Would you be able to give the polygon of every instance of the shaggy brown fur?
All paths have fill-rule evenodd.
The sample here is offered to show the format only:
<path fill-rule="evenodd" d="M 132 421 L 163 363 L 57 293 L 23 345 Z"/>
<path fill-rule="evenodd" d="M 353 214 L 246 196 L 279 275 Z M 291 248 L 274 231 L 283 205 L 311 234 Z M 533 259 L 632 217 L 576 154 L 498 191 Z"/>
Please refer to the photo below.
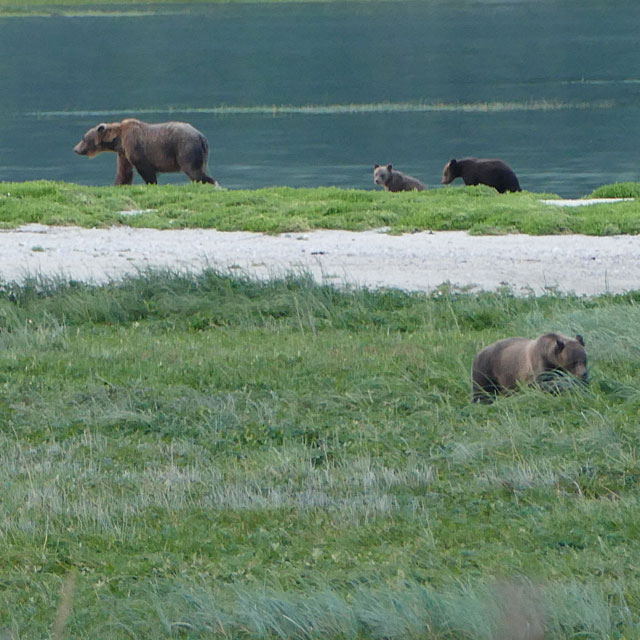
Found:
<path fill-rule="evenodd" d="M 400 171 L 394 170 L 391 163 L 384 167 L 374 163 L 374 183 L 382 186 L 388 191 L 393 192 L 417 190 L 421 191 L 427 188 L 424 184 L 414 177 L 406 175 Z"/>
<path fill-rule="evenodd" d="M 579 334 L 575 339 L 556 333 L 547 333 L 534 340 L 518 337 L 500 340 L 482 349 L 475 357 L 472 368 L 473 402 L 492 402 L 495 395 L 513 390 L 519 384 L 536 382 L 544 372 L 560 371 L 570 373 L 583 382 L 588 382 L 587 357 L 583 338 Z"/>
<path fill-rule="evenodd" d="M 508 191 L 521 191 L 518 179 L 512 169 L 502 161 L 498 159 L 487 159 L 465 158 L 460 160 L 452 159 L 444 166 L 442 184 L 449 184 L 458 177 L 462 177 L 465 185 L 473 185 L 484 184 L 495 188 L 501 193 Z"/>
<path fill-rule="evenodd" d="M 172 122 L 150 124 L 131 118 L 119 122 L 99 124 L 86 132 L 81 141 L 73 148 L 77 154 L 92 157 L 103 151 L 113 151 L 119 155 L 115 185 L 132 185 L 134 167 L 146 183 L 157 184 L 157 173 L 183 171 L 191 180 L 217 185 L 216 180 L 206 174 L 208 155 L 208 142 L 204 135 L 188 123 Z"/>

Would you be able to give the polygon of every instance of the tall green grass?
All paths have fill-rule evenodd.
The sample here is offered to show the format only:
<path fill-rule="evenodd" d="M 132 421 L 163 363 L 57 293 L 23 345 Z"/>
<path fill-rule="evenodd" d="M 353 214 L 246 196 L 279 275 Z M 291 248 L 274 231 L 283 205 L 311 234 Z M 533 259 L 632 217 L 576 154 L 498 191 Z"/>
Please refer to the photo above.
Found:
<path fill-rule="evenodd" d="M 634 182 L 624 182 L 622 183 L 616 183 L 602 186 L 593 191 L 590 197 L 597 198 L 640 198 L 640 183 Z"/>
<path fill-rule="evenodd" d="M 398 193 L 333 188 L 297 189 L 282 187 L 252 190 L 226 190 L 198 184 L 184 185 L 113 187 L 88 187 L 58 182 L 36 181 L 21 183 L 0 183 L 0 228 L 13 228 L 25 223 L 72 224 L 88 227 L 122 224 L 140 227 L 167 228 L 211 228 L 272 233 L 309 231 L 315 229 L 337 229 L 360 230 L 384 227 L 395 233 L 423 230 L 466 230 L 477 234 L 518 232 L 532 234 L 582 233 L 591 235 L 636 234 L 640 232 L 640 200 L 566 208 L 548 205 L 541 202 L 548 194 L 523 193 L 501 194 L 486 186 L 435 188 L 424 192 Z M 632 193 L 633 187 L 628 185 L 623 192 L 611 187 L 599 193 Z"/>
<path fill-rule="evenodd" d="M 471 296 L 444 288 L 431 295 L 357 289 L 342 292 L 299 276 L 261 283 L 208 271 L 200 275 L 155 272 L 98 287 L 35 278 L 22 285 L 4 283 L 0 299 L 0 637 L 41 638 L 51 634 L 66 577 L 76 575 L 64 638 L 317 638 L 510 638 L 522 624 L 543 625 L 549 638 L 628 638 L 635 634 L 640 587 L 634 562 L 639 550 L 638 436 L 640 353 L 634 335 L 640 316 L 638 294 L 587 299 L 567 296 L 515 297 L 507 291 Z M 593 380 L 590 389 L 553 396 L 531 389 L 484 407 L 471 404 L 469 369 L 476 350 L 508 334 L 533 336 L 550 329 L 585 335 Z"/>

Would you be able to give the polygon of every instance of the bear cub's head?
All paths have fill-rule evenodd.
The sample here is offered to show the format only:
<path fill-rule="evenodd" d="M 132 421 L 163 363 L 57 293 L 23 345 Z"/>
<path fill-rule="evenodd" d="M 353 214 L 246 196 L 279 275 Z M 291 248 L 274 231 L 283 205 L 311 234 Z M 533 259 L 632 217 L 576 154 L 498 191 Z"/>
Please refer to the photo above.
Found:
<path fill-rule="evenodd" d="M 116 151 L 120 142 L 121 128 L 120 123 L 101 123 L 87 131 L 79 143 L 74 148 L 75 153 L 92 157 L 103 151 Z"/>
<path fill-rule="evenodd" d="M 392 176 L 392 164 L 389 164 L 385 167 L 381 166 L 377 164 L 374 164 L 374 175 L 373 179 L 374 183 L 378 185 L 383 186 L 387 185 L 390 181 Z"/>
<path fill-rule="evenodd" d="M 577 335 L 575 339 L 568 338 L 557 334 L 548 334 L 542 338 L 548 338 L 551 343 L 551 353 L 547 355 L 551 367 L 557 369 L 570 373 L 583 382 L 587 383 L 589 379 L 587 365 L 587 357 L 584 340 L 581 335 Z"/>
<path fill-rule="evenodd" d="M 445 166 L 443 170 L 442 184 L 449 184 L 454 181 L 458 177 L 460 177 L 460 168 L 456 160 L 457 159 L 451 159 Z"/>

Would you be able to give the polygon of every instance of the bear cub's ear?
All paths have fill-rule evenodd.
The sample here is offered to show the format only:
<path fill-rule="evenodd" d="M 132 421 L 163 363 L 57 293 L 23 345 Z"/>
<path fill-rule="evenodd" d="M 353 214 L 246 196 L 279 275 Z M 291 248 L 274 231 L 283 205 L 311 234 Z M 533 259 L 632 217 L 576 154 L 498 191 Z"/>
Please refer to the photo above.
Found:
<path fill-rule="evenodd" d="M 100 133 L 104 132 L 106 128 L 106 124 L 99 124 L 97 128 L 97 132 Z"/>
<path fill-rule="evenodd" d="M 378 167 L 381 165 L 377 164 L 374 164 L 374 169 L 380 168 Z"/>
<path fill-rule="evenodd" d="M 576 339 L 584 348 L 585 344 L 585 343 L 582 335 L 578 334 L 576 335 Z"/>
<path fill-rule="evenodd" d="M 387 170 L 390 171 L 392 170 L 392 164 L 388 164 L 387 166 Z"/>
<path fill-rule="evenodd" d="M 557 339 L 556 342 L 556 353 L 560 353 L 566 347 L 565 342 L 560 339 Z"/>

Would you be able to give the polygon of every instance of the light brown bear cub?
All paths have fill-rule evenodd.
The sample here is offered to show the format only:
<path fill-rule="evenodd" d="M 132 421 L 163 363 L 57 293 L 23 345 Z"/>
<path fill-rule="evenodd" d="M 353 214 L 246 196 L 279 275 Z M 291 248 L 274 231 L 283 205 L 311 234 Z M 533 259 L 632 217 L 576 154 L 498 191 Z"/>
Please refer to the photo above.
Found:
<path fill-rule="evenodd" d="M 174 172 L 183 171 L 191 180 L 218 185 L 217 181 L 206 173 L 209 149 L 206 137 L 191 125 L 183 122 L 169 122 L 154 124 L 149 124 L 130 117 L 120 122 L 102 123 L 88 130 L 74 149 L 77 154 L 92 157 L 104 151 L 112 151 L 118 154 L 117 171 L 115 185 L 132 185 L 134 167 L 147 184 L 157 184 L 157 173 Z"/>
<path fill-rule="evenodd" d="M 388 191 L 393 192 L 417 190 L 419 191 L 426 190 L 426 186 L 416 178 L 406 175 L 399 171 L 393 169 L 392 164 L 389 164 L 384 167 L 374 163 L 374 183 L 383 187 Z"/>
<path fill-rule="evenodd" d="M 588 382 L 587 357 L 583 338 L 578 334 L 575 339 L 556 333 L 547 333 L 534 340 L 518 337 L 500 340 L 482 349 L 474 358 L 472 369 L 473 401 L 491 403 L 497 394 L 505 393 L 516 388 L 519 384 L 540 381 L 546 372 L 560 371 L 570 373 L 583 382 Z"/>

